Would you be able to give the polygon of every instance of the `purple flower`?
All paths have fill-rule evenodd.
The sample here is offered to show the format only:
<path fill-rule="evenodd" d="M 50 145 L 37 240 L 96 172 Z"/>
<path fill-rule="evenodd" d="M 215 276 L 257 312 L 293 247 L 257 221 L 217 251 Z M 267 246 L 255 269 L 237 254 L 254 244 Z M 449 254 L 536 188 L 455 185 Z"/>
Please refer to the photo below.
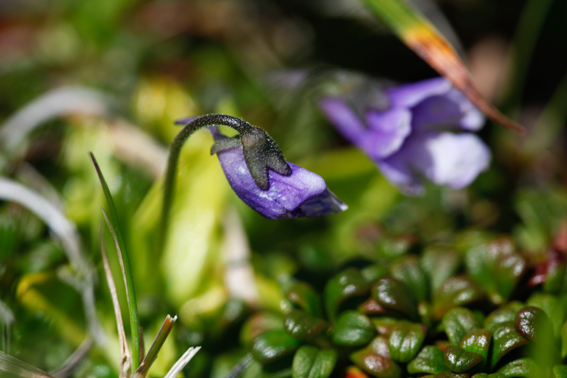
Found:
<path fill-rule="evenodd" d="M 222 168 L 230 185 L 239 198 L 248 205 L 266 218 L 277 219 L 317 216 L 333 212 L 337 213 L 346 210 L 347 206 L 331 192 L 327 188 L 325 181 L 318 175 L 298 166 L 288 162 L 292 172 L 290 176 L 284 176 L 272 170 L 268 172 L 270 185 L 267 190 L 260 189 L 254 181 L 246 164 L 242 144 L 235 147 L 220 150 L 216 152 Z M 221 134 L 216 127 L 211 127 L 211 132 L 216 142 L 228 138 Z"/>
<path fill-rule="evenodd" d="M 488 168 L 490 160 L 490 151 L 477 135 L 467 132 L 479 130 L 484 125 L 484 116 L 456 89 L 445 78 L 436 78 L 389 89 L 386 93 L 389 103 L 388 109 L 377 109 L 372 103 L 363 105 L 361 114 L 349 106 L 342 97 L 324 97 L 319 104 L 324 113 L 345 138 L 360 148 L 374 161 L 385 176 L 393 183 L 409 194 L 419 194 L 423 192 L 423 177 L 438 185 L 447 185 L 455 189 L 466 187 L 475 179 L 478 174 Z M 361 104 L 352 104 L 360 108 Z"/>

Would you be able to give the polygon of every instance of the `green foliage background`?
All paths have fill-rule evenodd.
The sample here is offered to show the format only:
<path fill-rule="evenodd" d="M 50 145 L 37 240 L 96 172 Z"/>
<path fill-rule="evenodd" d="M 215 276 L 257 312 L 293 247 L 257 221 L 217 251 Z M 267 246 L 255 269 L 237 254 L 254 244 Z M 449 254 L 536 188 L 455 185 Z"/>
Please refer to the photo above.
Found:
<path fill-rule="evenodd" d="M 453 31 L 456 39 L 449 38 L 469 61 L 471 71 L 488 96 L 532 131 L 525 139 L 489 123 L 480 133 L 494 153 L 491 168 L 466 189 L 458 191 L 429 186 L 425 197 L 406 198 L 380 174 L 365 154 L 346 144 L 317 110 L 318 86 L 312 82 L 301 88 L 293 84 L 294 70 L 346 70 L 401 82 L 430 78 L 435 73 L 379 23 L 339 1 L 148 0 L 0 1 L 0 122 L 6 121 L 36 98 L 60 86 L 82 86 L 102 92 L 111 100 L 107 115 L 66 114 L 46 121 L 15 146 L 0 140 L 0 175 L 17 180 L 49 197 L 50 190 L 58 194 L 64 214 L 77 225 L 85 257 L 94 265 L 100 278 L 95 293 L 98 317 L 108 336 L 108 347 L 95 346 L 75 376 L 117 377 L 118 344 L 110 297 L 104 283 L 97 234 L 104 198 L 87 152 L 95 152 L 113 195 L 132 262 L 145 343 L 149 346 L 167 313 L 179 315 L 174 336 L 166 343 L 150 374 L 162 377 L 188 345 L 206 345 L 187 370 L 188 377 L 223 376 L 245 353 L 238 340 L 238 327 L 254 307 L 281 313 L 290 305 L 280 288 L 307 277 L 319 292 L 327 279 L 353 260 L 372 263 L 405 254 L 409 245 L 417 256 L 425 247 L 455 243 L 465 229 L 507 234 L 534 265 L 547 259 L 546 253 L 567 217 L 567 180 L 564 131 L 567 104 L 565 3 L 561 1 L 433 1 L 437 9 L 425 14 L 445 33 Z M 287 159 L 321 175 L 333 191 L 350 206 L 347 212 L 320 218 L 274 221 L 264 219 L 240 201 L 229 188 L 215 156 L 208 155 L 212 137 L 200 131 L 184 147 L 169 233 L 164 251 L 158 248 L 161 178 L 159 171 L 167 147 L 178 131 L 173 120 L 212 112 L 231 113 L 267 130 L 279 144 Z M 0 298 L 16 317 L 3 331 L 3 351 L 46 371 L 57 369 L 88 334 L 79 293 L 64 278 L 70 263 L 42 221 L 19 205 L 0 201 Z M 258 299 L 247 305 L 233 303 L 224 279 L 227 228 L 236 227 L 228 214 L 236 213 L 249 245 Z"/>

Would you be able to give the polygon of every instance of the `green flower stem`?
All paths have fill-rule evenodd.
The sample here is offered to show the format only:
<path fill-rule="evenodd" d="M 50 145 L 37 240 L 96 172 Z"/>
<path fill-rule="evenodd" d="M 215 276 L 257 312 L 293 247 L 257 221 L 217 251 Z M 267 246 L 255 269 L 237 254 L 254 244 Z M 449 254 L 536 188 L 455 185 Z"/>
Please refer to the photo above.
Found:
<path fill-rule="evenodd" d="M 282 175 L 288 176 L 292 174 L 291 168 L 285 160 L 278 146 L 265 131 L 242 120 L 231 116 L 219 114 L 209 114 L 191 120 L 180 132 L 171 144 L 164 186 L 164 194 L 162 212 L 162 218 L 160 234 L 161 241 L 160 245 L 163 249 L 168 225 L 168 218 L 172 200 L 180 151 L 187 139 L 196 131 L 204 127 L 216 125 L 228 126 L 239 132 L 240 136 L 238 140 L 233 139 L 228 143 L 220 143 L 212 147 L 212 154 L 225 148 L 231 148 L 241 144 L 243 149 L 244 159 L 252 177 L 258 187 L 263 190 L 267 190 L 269 186 L 268 168 Z"/>
<path fill-rule="evenodd" d="M 196 131 L 202 128 L 217 125 L 227 126 L 233 128 L 241 134 L 251 131 L 253 126 L 246 122 L 237 118 L 229 116 L 217 114 L 210 114 L 196 118 L 188 123 L 178 134 L 175 138 L 170 147 L 166 173 L 164 184 L 164 188 L 162 210 L 162 217 L 160 234 L 161 242 L 160 244 L 163 249 L 168 227 L 168 219 L 175 186 L 177 168 L 181 149 L 189 137 Z"/>
<path fill-rule="evenodd" d="M 111 223 L 115 234 L 118 245 L 121 251 L 124 265 L 124 274 L 126 285 L 128 298 L 129 314 L 131 331 L 132 347 L 133 351 L 132 356 L 132 362 L 135 369 L 140 365 L 140 333 L 139 318 L 132 271 L 130 262 L 123 236 L 119 227 L 118 216 L 110 191 L 98 164 L 93 154 L 89 153 L 94 165 L 106 198 L 108 205 Z"/>

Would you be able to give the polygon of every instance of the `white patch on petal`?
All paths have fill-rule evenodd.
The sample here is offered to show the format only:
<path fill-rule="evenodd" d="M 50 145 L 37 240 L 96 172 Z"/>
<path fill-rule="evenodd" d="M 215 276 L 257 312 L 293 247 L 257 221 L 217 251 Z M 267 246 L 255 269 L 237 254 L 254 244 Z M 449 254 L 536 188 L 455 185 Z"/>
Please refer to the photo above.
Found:
<path fill-rule="evenodd" d="M 488 168 L 491 158 L 491 154 L 488 148 L 479 137 L 473 134 L 460 134 L 442 133 L 425 141 L 425 147 L 431 157 L 431 164 L 427 167 L 420 167 L 427 178 L 433 182 L 440 185 L 447 185 L 455 189 L 459 189 L 468 186 L 477 176 L 480 173 Z"/>

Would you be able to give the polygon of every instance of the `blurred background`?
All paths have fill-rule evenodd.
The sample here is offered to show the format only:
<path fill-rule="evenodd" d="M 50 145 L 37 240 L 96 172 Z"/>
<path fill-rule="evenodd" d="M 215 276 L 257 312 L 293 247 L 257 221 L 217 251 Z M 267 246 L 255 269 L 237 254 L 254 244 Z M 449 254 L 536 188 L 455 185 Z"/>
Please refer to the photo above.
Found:
<path fill-rule="evenodd" d="M 104 197 L 87 152 L 94 151 L 113 194 L 132 263 L 146 345 L 150 345 L 166 314 L 178 314 L 179 320 L 151 373 L 161 377 L 189 345 L 205 345 L 185 374 L 195 377 L 221 377 L 245 354 L 238 346 L 238 323 L 256 307 L 281 311 L 281 287 L 294 278 L 306 279 L 318 289 L 324 283 L 320 279 L 353 259 L 370 260 L 424 245 L 452 241 L 457 231 L 477 229 L 510 234 L 522 249 L 539 256 L 566 218 L 567 202 L 566 135 L 563 130 L 567 113 L 567 2 L 548 0 L 412 0 L 458 50 L 485 96 L 531 131 L 523 138 L 489 121 L 480 134 L 493 151 L 493 165 L 468 188 L 457 191 L 429 185 L 423 197 L 405 197 L 389 183 L 364 154 L 348 144 L 320 113 L 317 104 L 321 80 L 304 80 L 307 73 L 346 71 L 375 77 L 387 83 L 418 81 L 438 75 L 355 0 L 49 0 L 0 0 L 0 174 L 40 194 L 76 228 L 81 255 L 73 263 L 53 230 L 18 201 L 0 201 L 0 321 L 3 325 L 1 350 L 46 371 L 55 371 L 86 338 L 90 327 L 105 329 L 86 359 L 79 365 L 76 377 L 118 377 L 118 344 L 110 297 L 102 273 L 98 229 Z M 321 175 L 333 192 L 350 206 L 347 212 L 315 219 L 268 221 L 247 207 L 231 192 L 216 158 L 208 153 L 213 139 L 204 131 L 195 134 L 184 148 L 166 249 L 158 249 L 157 226 L 159 222 L 161 183 L 169 145 L 179 130 L 173 120 L 217 111 L 236 116 L 267 130 L 280 146 L 287 159 Z M 246 261 L 242 277 L 234 283 L 231 261 Z M 121 277 L 115 277 L 120 293 Z"/>

